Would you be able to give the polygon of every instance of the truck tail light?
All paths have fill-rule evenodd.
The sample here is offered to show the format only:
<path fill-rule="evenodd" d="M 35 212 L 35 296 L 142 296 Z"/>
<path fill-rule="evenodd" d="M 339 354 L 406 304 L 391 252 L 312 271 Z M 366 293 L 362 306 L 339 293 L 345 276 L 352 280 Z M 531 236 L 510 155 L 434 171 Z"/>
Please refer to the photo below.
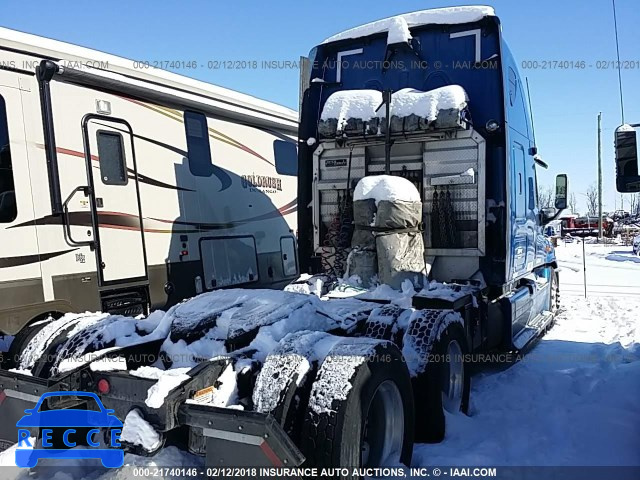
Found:
<path fill-rule="evenodd" d="M 97 387 L 98 393 L 103 394 L 105 394 L 109 393 L 110 389 L 110 384 L 108 380 L 103 378 L 104 379 L 100 379 L 97 383 Z"/>

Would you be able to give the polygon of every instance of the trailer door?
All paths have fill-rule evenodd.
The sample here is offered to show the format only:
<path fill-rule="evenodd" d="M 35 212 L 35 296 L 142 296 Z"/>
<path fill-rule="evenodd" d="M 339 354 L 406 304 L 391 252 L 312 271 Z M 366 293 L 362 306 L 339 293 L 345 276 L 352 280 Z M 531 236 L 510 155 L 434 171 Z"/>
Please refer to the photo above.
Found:
<path fill-rule="evenodd" d="M 90 196 L 99 287 L 147 280 L 147 268 L 141 205 L 132 128 L 125 120 L 91 114 L 83 119 L 83 134 L 88 181 L 92 193 Z"/>

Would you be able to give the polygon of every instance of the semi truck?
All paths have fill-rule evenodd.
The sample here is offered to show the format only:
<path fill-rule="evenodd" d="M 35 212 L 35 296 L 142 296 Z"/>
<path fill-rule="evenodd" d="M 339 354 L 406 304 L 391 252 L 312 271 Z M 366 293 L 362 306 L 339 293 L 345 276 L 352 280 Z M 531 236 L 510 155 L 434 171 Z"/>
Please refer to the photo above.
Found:
<path fill-rule="evenodd" d="M 26 326 L 15 339 L 0 371 L 4 441 L 15 442 L 13 419 L 36 403 L 40 394 L 53 390 L 94 392 L 126 425 L 143 422 L 155 436 L 153 443 L 123 441 L 127 449 L 151 455 L 168 443 L 178 443 L 213 467 L 374 467 L 410 464 L 414 442 L 439 442 L 445 436 L 447 415 L 468 414 L 471 370 L 480 353 L 525 351 L 552 325 L 559 306 L 559 275 L 553 248 L 542 229 L 566 207 L 567 176 L 556 177 L 555 215 L 538 208 L 537 170 L 546 166 L 538 157 L 521 77 L 502 34 L 500 21 L 491 7 L 451 7 L 403 14 L 351 29 L 320 42 L 303 63 L 298 151 L 298 262 L 304 275 L 283 290 L 220 289 L 202 294 L 142 319 L 104 314 L 71 315 Z M 337 473 L 343 478 L 358 478 L 360 470 Z"/>

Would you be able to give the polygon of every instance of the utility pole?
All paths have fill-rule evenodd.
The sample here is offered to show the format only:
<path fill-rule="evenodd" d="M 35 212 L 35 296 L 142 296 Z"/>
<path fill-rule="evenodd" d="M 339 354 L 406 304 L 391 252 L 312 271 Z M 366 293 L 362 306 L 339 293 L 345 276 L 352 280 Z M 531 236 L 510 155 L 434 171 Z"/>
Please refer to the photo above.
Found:
<path fill-rule="evenodd" d="M 603 213 L 602 210 L 602 161 L 601 136 L 601 124 L 602 114 L 603 113 L 599 112 L 598 117 L 598 241 L 602 242 L 603 237 L 602 218 Z"/>

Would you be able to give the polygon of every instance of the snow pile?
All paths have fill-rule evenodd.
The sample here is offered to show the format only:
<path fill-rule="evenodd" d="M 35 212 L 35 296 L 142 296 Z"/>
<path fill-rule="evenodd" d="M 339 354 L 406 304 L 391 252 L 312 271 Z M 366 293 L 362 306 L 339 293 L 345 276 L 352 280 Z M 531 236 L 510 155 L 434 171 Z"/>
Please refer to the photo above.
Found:
<path fill-rule="evenodd" d="M 155 430 L 142 416 L 138 409 L 132 409 L 127 415 L 125 419 L 120 438 L 123 441 L 134 445 L 138 445 L 148 452 L 153 452 L 161 446 L 162 442 L 160 435 Z"/>
<path fill-rule="evenodd" d="M 234 404 L 238 401 L 237 394 L 237 379 L 233 364 L 229 364 L 220 376 L 216 381 L 217 386 L 213 391 L 210 403 L 211 405 L 219 407 L 226 407 Z"/>
<path fill-rule="evenodd" d="M 160 368 L 149 366 L 142 366 L 135 370 L 131 370 L 129 373 L 134 376 L 150 379 L 157 379 L 157 383 L 149 388 L 145 402 L 150 408 L 160 408 L 163 404 L 166 397 L 172 390 L 191 378 L 187 373 L 191 368 L 178 368 L 166 370 L 161 370 Z"/>
<path fill-rule="evenodd" d="M 470 285 L 448 284 L 439 282 L 432 280 L 428 285 L 415 295 L 417 296 L 427 298 L 454 301 L 459 299 L 467 295 L 472 294 L 478 291 L 478 288 Z"/>
<path fill-rule="evenodd" d="M 395 202 L 396 201 L 417 202 L 421 201 L 419 193 L 413 184 L 408 180 L 402 177 L 386 175 L 378 175 L 374 176 L 368 176 L 361 179 L 356 186 L 354 193 L 353 200 L 357 201 L 369 199 L 375 199 L 376 205 L 383 200 Z"/>
<path fill-rule="evenodd" d="M 348 119 L 355 118 L 368 121 L 381 115 L 380 110 L 375 112 L 382 103 L 382 93 L 378 90 L 363 89 L 361 90 L 343 90 L 335 92 L 328 97 L 323 107 L 321 115 L 321 120 L 327 121 L 334 119 L 338 119 L 338 130 L 342 130 Z"/>
<path fill-rule="evenodd" d="M 484 6 L 458 6 L 456 7 L 438 8 L 413 12 L 383 19 L 350 29 L 332 36 L 324 40 L 322 44 L 343 40 L 363 37 L 387 31 L 390 32 L 394 29 L 399 17 L 402 19 L 408 28 L 424 25 L 433 24 L 441 24 L 446 25 L 467 23 L 479 21 L 486 16 L 495 16 L 495 12 L 492 7 Z"/>
<path fill-rule="evenodd" d="M 291 292 L 315 295 L 319 297 L 321 296 L 325 282 L 329 279 L 326 275 L 318 275 L 302 274 L 300 277 L 285 287 L 284 291 Z"/>
<path fill-rule="evenodd" d="M 400 90 L 392 95 L 391 110 L 391 114 L 400 117 L 407 117 L 414 114 L 432 121 L 436 120 L 440 110 L 445 110 L 454 109 L 461 110 L 466 107 L 468 100 L 465 90 L 460 85 L 450 85 L 425 92 L 419 90 L 408 88 Z"/>
<path fill-rule="evenodd" d="M 387 40 L 387 44 L 391 45 L 399 43 L 409 43 L 412 37 L 411 36 L 407 22 L 404 17 L 400 16 L 392 17 L 389 21 L 388 33 Z"/>
<path fill-rule="evenodd" d="M 356 298 L 362 300 L 383 300 L 388 301 L 393 304 L 409 310 L 412 306 L 412 299 L 416 294 L 413 283 L 410 280 L 406 279 L 402 283 L 400 292 L 385 284 L 379 285 L 374 289 L 358 295 Z"/>
<path fill-rule="evenodd" d="M 90 369 L 97 372 L 100 371 L 104 372 L 111 371 L 127 371 L 127 366 L 126 359 L 123 357 L 117 356 L 119 357 L 104 357 L 95 361 L 90 364 Z"/>
<path fill-rule="evenodd" d="M 468 105 L 468 97 L 465 90 L 460 85 L 449 85 L 425 92 L 411 88 L 400 89 L 392 94 L 390 109 L 392 133 L 399 133 L 407 131 L 425 130 L 435 122 L 439 127 L 452 127 Z M 375 135 L 383 133 L 384 124 L 383 120 L 386 116 L 386 107 L 379 108 L 383 103 L 382 92 L 376 90 L 363 89 L 359 90 L 343 90 L 335 92 L 328 97 L 323 107 L 319 125 L 319 130 L 324 137 L 332 137 L 346 131 L 361 135 L 365 133 Z M 411 117 L 411 121 L 405 120 Z"/>
<path fill-rule="evenodd" d="M 631 132 L 636 130 L 629 124 L 623 124 L 616 128 L 616 132 Z"/>

